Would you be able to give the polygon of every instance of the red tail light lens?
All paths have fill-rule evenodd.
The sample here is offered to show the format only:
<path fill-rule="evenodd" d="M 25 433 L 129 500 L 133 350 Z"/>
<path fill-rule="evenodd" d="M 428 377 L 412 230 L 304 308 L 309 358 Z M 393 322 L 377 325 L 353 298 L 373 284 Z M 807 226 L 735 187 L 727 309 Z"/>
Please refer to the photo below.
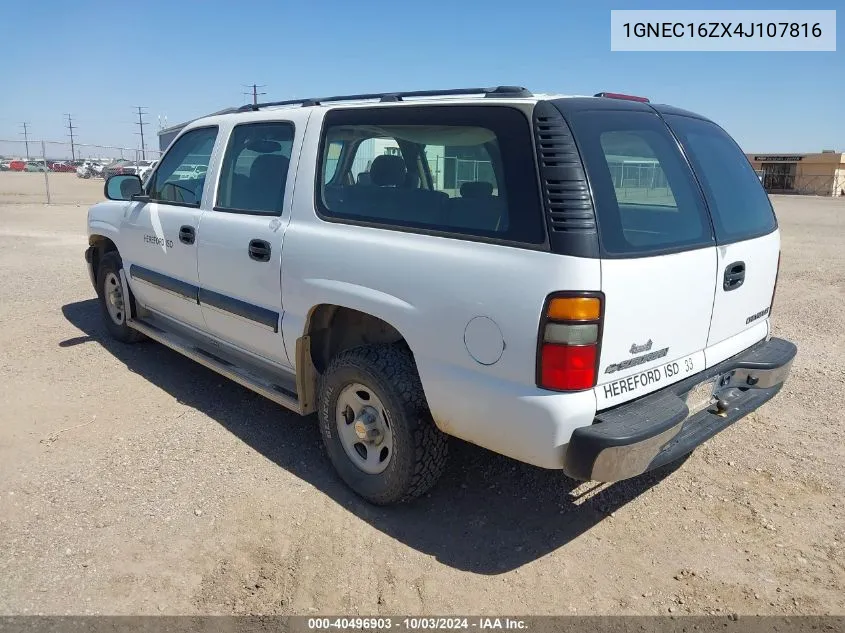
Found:
<path fill-rule="evenodd" d="M 596 382 L 596 368 L 597 348 L 596 344 L 577 346 L 546 344 L 542 346 L 541 357 L 541 382 L 544 387 L 560 390 L 580 390 L 592 388 Z"/>
<path fill-rule="evenodd" d="M 596 292 L 561 292 L 548 296 L 540 323 L 537 376 L 537 385 L 542 388 L 559 391 L 578 391 L 592 388 L 596 384 L 603 309 L 603 294 Z"/>

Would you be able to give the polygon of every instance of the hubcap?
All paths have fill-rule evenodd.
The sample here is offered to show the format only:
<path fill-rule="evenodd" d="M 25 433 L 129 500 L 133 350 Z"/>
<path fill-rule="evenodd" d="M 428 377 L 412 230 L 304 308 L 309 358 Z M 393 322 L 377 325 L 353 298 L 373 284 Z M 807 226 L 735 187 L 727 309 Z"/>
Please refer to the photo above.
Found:
<path fill-rule="evenodd" d="M 125 316 L 124 307 L 124 301 L 121 283 L 117 275 L 110 271 L 105 277 L 104 290 L 105 301 L 108 312 L 112 320 L 118 325 L 123 325 Z"/>
<path fill-rule="evenodd" d="M 393 434 L 387 414 L 380 400 L 371 389 L 359 383 L 353 383 L 345 387 L 338 397 L 336 411 L 336 423 L 343 448 L 350 460 L 362 471 L 369 474 L 379 474 L 387 468 L 393 452 Z"/>

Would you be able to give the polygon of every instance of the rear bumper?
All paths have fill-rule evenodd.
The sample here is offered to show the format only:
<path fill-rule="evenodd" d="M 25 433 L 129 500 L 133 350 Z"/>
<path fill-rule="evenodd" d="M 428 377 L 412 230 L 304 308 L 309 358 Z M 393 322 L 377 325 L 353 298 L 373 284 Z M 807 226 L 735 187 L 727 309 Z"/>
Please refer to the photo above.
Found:
<path fill-rule="evenodd" d="M 564 471 L 571 477 L 582 480 L 615 481 L 635 476 L 677 460 L 717 433 L 758 408 L 777 394 L 789 374 L 797 349 L 792 342 L 774 338 L 763 342 L 711 368 L 657 392 L 609 410 L 599 412 L 591 426 L 577 428 L 573 433 L 564 456 Z M 715 396 L 720 402 L 690 416 L 685 397 L 692 388 L 710 379 L 715 379 Z"/>

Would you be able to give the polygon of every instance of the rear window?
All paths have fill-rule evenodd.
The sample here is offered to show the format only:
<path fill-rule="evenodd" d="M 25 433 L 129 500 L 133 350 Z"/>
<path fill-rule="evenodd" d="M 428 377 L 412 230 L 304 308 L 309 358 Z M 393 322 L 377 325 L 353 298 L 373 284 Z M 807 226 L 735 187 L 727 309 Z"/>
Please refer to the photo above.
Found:
<path fill-rule="evenodd" d="M 718 126 L 708 121 L 677 115 L 666 115 L 666 120 L 681 142 L 702 187 L 712 216 L 718 243 L 728 243 L 765 235 L 776 228 L 776 220 L 768 197 L 750 163 L 732 138 Z"/>
<path fill-rule="evenodd" d="M 655 114 L 643 112 L 584 111 L 573 115 L 573 131 L 586 168 L 595 202 L 602 249 L 607 256 L 649 255 L 673 252 L 713 244 L 712 230 L 702 196 L 688 165 L 675 140 L 661 119 Z"/>

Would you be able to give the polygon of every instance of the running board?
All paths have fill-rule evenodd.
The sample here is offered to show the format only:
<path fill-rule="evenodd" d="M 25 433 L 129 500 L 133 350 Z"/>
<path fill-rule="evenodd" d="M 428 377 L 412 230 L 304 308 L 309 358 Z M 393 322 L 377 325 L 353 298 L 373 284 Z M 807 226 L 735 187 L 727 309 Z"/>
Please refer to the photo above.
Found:
<path fill-rule="evenodd" d="M 193 341 L 187 338 L 135 319 L 127 319 L 126 325 L 142 333 L 148 337 L 162 344 L 229 379 L 297 413 L 302 414 L 300 403 L 294 387 L 288 387 L 265 379 L 249 369 L 234 363 L 209 350 L 201 348 Z"/>

